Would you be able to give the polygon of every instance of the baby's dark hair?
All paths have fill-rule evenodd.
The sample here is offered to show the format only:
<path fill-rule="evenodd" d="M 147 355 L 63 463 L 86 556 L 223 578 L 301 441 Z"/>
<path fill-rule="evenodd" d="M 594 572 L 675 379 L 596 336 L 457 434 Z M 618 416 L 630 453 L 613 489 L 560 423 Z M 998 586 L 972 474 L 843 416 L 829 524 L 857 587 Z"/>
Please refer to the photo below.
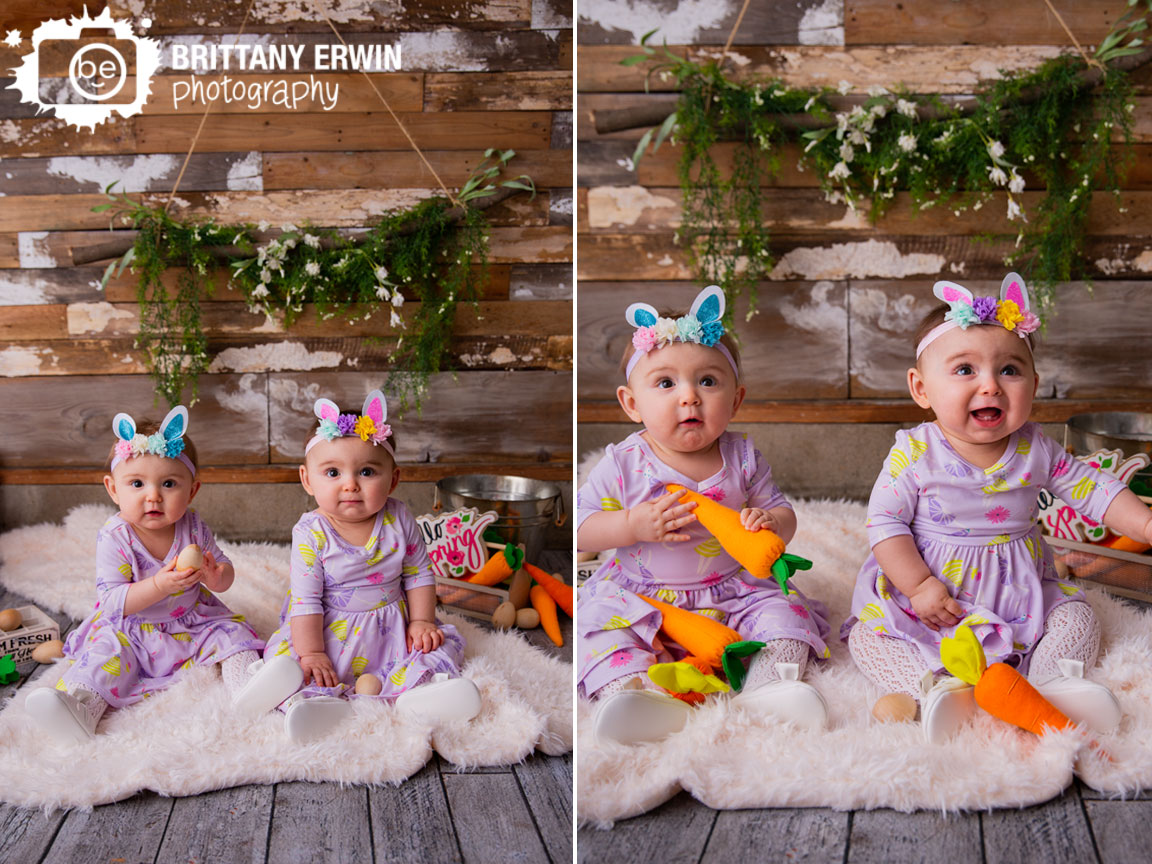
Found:
<path fill-rule="evenodd" d="M 181 436 L 185 446 L 182 455 L 186 455 L 199 472 L 199 464 L 196 447 L 188 434 Z M 136 433 L 148 436 L 160 432 L 160 421 L 144 421 L 137 424 Z M 105 462 L 105 470 L 111 472 L 111 464 L 116 455 L 116 447 L 119 442 L 119 438 L 116 444 L 112 444 Z"/>
<path fill-rule="evenodd" d="M 739 350 L 734 339 L 730 333 L 726 332 L 718 341 L 730 352 L 738 370 L 742 370 Z M 619 366 L 620 374 L 625 373 L 629 361 L 632 357 L 636 350 L 629 339 L 622 356 Z M 684 310 L 673 310 L 665 309 L 658 312 L 659 317 L 676 319 L 689 314 Z M 743 372 L 738 372 L 738 378 Z"/>
<path fill-rule="evenodd" d="M 922 340 L 936 327 L 945 321 L 945 317 L 951 307 L 947 304 L 940 304 L 929 311 L 920 322 L 915 332 L 913 340 L 913 350 L 918 347 Z M 1030 348 L 1036 348 L 1031 333 L 1025 336 Z"/>
<path fill-rule="evenodd" d="M 394 452 L 398 454 L 398 447 L 395 426 L 388 424 L 392 430 L 388 440 L 392 447 Z M 309 430 L 303 440 L 305 449 L 308 443 L 316 435 L 317 425 L 309 426 Z M 339 409 L 340 414 L 351 414 L 356 416 L 360 416 L 360 409 L 351 410 L 341 406 Z M 394 464 L 398 463 L 398 457 L 392 456 Z"/>

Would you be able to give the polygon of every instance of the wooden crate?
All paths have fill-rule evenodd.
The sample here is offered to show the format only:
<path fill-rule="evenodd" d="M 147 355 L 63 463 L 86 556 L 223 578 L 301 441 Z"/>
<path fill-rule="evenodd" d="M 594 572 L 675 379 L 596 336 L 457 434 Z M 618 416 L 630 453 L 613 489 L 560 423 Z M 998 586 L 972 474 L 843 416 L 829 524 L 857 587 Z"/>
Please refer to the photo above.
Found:
<path fill-rule="evenodd" d="M 1147 602 L 1152 602 L 1152 555 L 1117 551 L 1099 545 L 1054 538 L 1046 536 L 1046 541 L 1052 547 L 1056 563 L 1066 565 L 1070 576 L 1099 584 L 1111 593 Z"/>

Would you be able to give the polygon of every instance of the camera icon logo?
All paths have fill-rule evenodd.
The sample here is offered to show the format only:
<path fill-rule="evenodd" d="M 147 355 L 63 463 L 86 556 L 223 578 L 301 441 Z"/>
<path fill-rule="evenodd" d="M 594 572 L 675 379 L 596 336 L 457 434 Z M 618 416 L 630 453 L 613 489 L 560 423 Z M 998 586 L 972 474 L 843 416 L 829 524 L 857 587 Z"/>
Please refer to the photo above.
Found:
<path fill-rule="evenodd" d="M 21 66 L 13 69 L 15 80 L 9 89 L 18 89 L 23 102 L 37 105 L 40 110 L 53 110 L 58 117 L 73 125 L 93 129 L 116 113 L 126 118 L 140 112 L 151 92 L 151 79 L 159 65 L 160 49 L 157 40 L 135 36 L 128 22 L 114 20 L 106 7 L 95 19 L 86 13 L 69 21 L 56 19 L 43 22 L 32 34 L 33 52 L 25 56 Z"/>

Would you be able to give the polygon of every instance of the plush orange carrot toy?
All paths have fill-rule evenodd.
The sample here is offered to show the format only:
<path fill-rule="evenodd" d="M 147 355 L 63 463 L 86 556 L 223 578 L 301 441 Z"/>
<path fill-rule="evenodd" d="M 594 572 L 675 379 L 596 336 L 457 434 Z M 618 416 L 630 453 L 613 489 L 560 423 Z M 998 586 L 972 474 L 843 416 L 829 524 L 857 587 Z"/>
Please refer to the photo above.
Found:
<path fill-rule="evenodd" d="M 696 492 L 689 490 L 678 484 L 667 484 L 668 490 L 681 492 L 680 503 L 695 502 L 697 506 L 693 511 L 699 521 L 716 539 L 724 549 L 754 577 L 760 579 L 774 578 L 784 593 L 790 593 L 787 581 L 796 570 L 808 570 L 812 563 L 798 556 L 786 554 L 784 541 L 770 529 L 762 528 L 753 532 L 744 528 L 740 521 L 740 513 Z"/>
<path fill-rule="evenodd" d="M 1075 728 L 1075 724 L 1046 699 L 1015 669 L 1003 663 L 987 664 L 983 649 L 970 626 L 959 626 L 954 638 L 945 637 L 941 644 L 941 661 L 950 673 L 975 687 L 974 694 L 976 703 L 989 714 L 1041 736 L 1049 729 L 1059 730 Z"/>
<path fill-rule="evenodd" d="M 489 558 L 479 571 L 464 577 L 464 581 L 489 587 L 499 584 L 509 578 L 523 565 L 524 551 L 519 545 L 507 544 L 504 549 Z"/>
<path fill-rule="evenodd" d="M 557 646 L 563 646 L 562 634 L 560 629 L 557 611 L 557 604 L 540 585 L 535 585 L 530 589 L 529 596 L 532 607 L 538 612 L 540 619 L 540 624 L 544 631 Z"/>
<path fill-rule="evenodd" d="M 565 611 L 569 617 L 573 617 L 573 591 L 572 586 L 566 584 L 534 565 L 524 562 L 523 567 L 548 594 L 556 601 L 557 605 Z"/>
<path fill-rule="evenodd" d="M 636 595 L 662 613 L 661 630 L 691 654 L 714 668 L 722 667 L 724 649 L 728 644 L 741 640 L 740 635 L 734 630 L 709 617 L 677 607 L 644 595 Z"/>

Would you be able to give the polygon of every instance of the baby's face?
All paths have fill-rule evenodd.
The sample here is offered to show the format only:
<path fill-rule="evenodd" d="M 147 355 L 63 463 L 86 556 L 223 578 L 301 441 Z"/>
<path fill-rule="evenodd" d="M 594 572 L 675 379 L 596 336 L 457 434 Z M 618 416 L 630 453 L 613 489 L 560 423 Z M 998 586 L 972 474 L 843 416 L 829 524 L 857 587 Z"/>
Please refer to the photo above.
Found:
<path fill-rule="evenodd" d="M 1027 422 L 1038 383 L 1030 350 L 1022 338 L 998 326 L 971 326 L 967 330 L 955 329 L 939 337 L 925 349 L 916 368 L 909 370 L 909 387 L 914 399 L 923 407 L 932 409 L 945 436 L 959 453 L 967 459 L 979 448 L 1000 446 L 1006 438 Z"/>
<path fill-rule="evenodd" d="M 199 486 L 186 466 L 176 459 L 147 454 L 122 461 L 105 479 L 106 490 L 120 509 L 121 516 L 132 525 L 147 530 L 160 530 L 177 522 L 185 513 Z"/>
<path fill-rule="evenodd" d="M 690 453 L 701 451 L 712 445 L 725 430 L 743 399 L 745 389 L 739 385 L 734 371 L 723 354 L 714 348 L 694 343 L 674 343 L 648 353 L 635 365 L 626 387 L 619 388 L 618 395 L 622 406 L 633 420 L 644 424 L 651 440 L 660 447 L 671 452 Z"/>
<path fill-rule="evenodd" d="M 315 497 L 319 509 L 329 518 L 348 523 L 362 522 L 374 518 L 384 506 L 399 480 L 399 472 L 391 455 L 382 447 L 366 442 L 355 436 L 348 436 L 318 443 L 308 453 L 300 470 L 301 481 L 308 493 Z"/>

